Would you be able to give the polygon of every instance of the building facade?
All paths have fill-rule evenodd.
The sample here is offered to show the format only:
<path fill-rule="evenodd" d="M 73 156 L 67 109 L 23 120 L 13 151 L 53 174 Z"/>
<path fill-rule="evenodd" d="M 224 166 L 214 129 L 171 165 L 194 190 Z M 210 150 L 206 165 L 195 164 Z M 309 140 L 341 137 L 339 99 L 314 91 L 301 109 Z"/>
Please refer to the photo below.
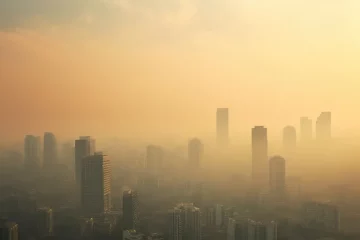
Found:
<path fill-rule="evenodd" d="M 111 210 L 111 167 L 109 158 L 101 153 L 95 153 L 95 155 L 90 156 L 83 158 L 82 163 L 82 167 L 81 171 L 82 175 L 81 188 L 81 202 L 82 208 L 85 213 L 89 215 L 96 215 L 101 214 L 107 212 Z"/>

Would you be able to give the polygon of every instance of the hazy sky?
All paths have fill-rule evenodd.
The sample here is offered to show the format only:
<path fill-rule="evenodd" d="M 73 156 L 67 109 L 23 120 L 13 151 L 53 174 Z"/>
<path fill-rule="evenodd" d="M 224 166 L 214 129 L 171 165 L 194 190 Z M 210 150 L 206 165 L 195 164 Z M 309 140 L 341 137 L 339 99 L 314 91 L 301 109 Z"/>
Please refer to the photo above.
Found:
<path fill-rule="evenodd" d="M 27 133 L 40 134 L 44 131 L 52 131 L 61 136 L 90 134 L 97 135 L 135 136 L 177 133 L 188 136 L 214 132 L 216 107 L 230 107 L 231 134 L 243 133 L 248 134 L 252 125 L 268 125 L 270 135 L 279 135 L 282 127 L 288 124 L 298 126 L 299 116 L 308 116 L 315 119 L 320 111 L 332 111 L 335 130 L 357 127 L 360 117 L 358 113 L 360 81 L 360 1 L 354 0 L 131 0 L 1 0 L 0 5 L 0 106 L 1 114 L 0 139 L 20 139 Z"/>

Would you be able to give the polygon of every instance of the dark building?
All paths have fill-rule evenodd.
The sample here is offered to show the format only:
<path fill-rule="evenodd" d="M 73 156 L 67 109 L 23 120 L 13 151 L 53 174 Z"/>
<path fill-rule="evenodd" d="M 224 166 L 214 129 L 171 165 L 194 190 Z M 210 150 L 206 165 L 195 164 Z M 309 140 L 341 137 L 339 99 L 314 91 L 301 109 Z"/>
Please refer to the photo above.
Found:
<path fill-rule="evenodd" d="M 88 137 L 81 137 L 77 140 L 75 140 L 75 177 L 78 188 L 81 184 L 81 168 L 82 159 L 89 156 L 93 155 L 95 151 L 95 141 L 90 137 L 86 136 Z"/>
<path fill-rule="evenodd" d="M 322 142 L 329 141 L 331 138 L 331 112 L 322 112 L 318 118 L 317 117 L 316 126 L 316 138 L 317 140 Z"/>
<path fill-rule="evenodd" d="M 268 151 L 267 130 L 264 126 L 257 126 L 252 129 L 252 180 L 255 188 L 263 188 L 267 186 L 268 172 Z"/>
<path fill-rule="evenodd" d="M 43 165 L 44 167 L 51 166 L 57 163 L 58 160 L 57 143 L 56 139 L 53 133 L 46 132 L 44 135 L 44 139 L 43 156 Z"/>
<path fill-rule="evenodd" d="M 163 156 L 164 154 L 162 148 L 158 146 L 153 145 L 149 145 L 147 148 L 146 157 L 146 168 L 151 171 L 157 171 L 161 170 L 163 160 Z"/>
<path fill-rule="evenodd" d="M 200 140 L 196 138 L 192 139 L 191 139 L 188 144 L 188 155 L 189 165 L 194 168 L 199 168 L 201 164 L 203 156 L 204 151 L 204 147 Z"/>
<path fill-rule="evenodd" d="M 0 240 L 18 240 L 18 225 L 15 223 L 0 219 Z"/>
<path fill-rule="evenodd" d="M 280 156 L 275 156 L 270 159 L 270 167 L 269 176 L 270 190 L 273 196 L 277 197 L 282 198 L 284 197 L 286 192 L 285 177 L 285 159 Z"/>
<path fill-rule="evenodd" d="M 292 154 L 295 152 L 296 148 L 297 137 L 296 136 L 296 131 L 295 127 L 291 126 L 286 126 L 283 130 L 283 147 L 286 154 Z"/>
<path fill-rule="evenodd" d="M 305 143 L 309 143 L 312 139 L 312 120 L 307 117 L 301 117 L 300 120 L 300 137 L 302 142 Z"/>
<path fill-rule="evenodd" d="M 216 118 L 216 125 L 217 139 L 217 143 L 220 145 L 227 145 L 229 141 L 229 112 L 228 108 L 219 108 L 217 109 Z"/>
<path fill-rule="evenodd" d="M 101 153 L 95 153 L 95 155 L 83 158 L 82 162 L 82 166 L 81 199 L 82 208 L 85 213 L 92 216 L 101 214 L 107 212 L 111 210 L 111 167 L 109 158 Z"/>
<path fill-rule="evenodd" d="M 38 208 L 36 212 L 36 219 L 38 234 L 39 237 L 43 237 L 52 236 L 53 234 L 53 212 L 51 208 Z"/>
<path fill-rule="evenodd" d="M 123 218 L 124 230 L 128 230 L 135 229 L 135 231 L 138 227 L 139 222 L 138 215 L 138 195 L 136 191 L 128 190 L 130 191 L 125 191 L 123 194 Z"/>
<path fill-rule="evenodd" d="M 24 163 L 26 167 L 31 169 L 35 168 L 39 168 L 41 165 L 41 142 L 40 137 L 31 135 L 27 135 L 25 138 L 24 143 Z"/>

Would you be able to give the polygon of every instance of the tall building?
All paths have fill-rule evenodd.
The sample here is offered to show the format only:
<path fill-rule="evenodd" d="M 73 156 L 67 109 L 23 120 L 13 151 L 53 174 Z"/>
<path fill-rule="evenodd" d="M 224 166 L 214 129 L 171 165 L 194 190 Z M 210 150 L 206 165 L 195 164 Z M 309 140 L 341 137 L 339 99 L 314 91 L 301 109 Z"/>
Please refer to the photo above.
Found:
<path fill-rule="evenodd" d="M 317 119 L 316 124 L 316 139 L 320 141 L 329 141 L 331 138 L 331 112 L 322 112 Z"/>
<path fill-rule="evenodd" d="M 229 112 L 228 108 L 218 108 L 217 110 L 216 119 L 216 123 L 217 139 L 217 143 L 220 145 L 227 145 L 229 141 Z"/>
<path fill-rule="evenodd" d="M 95 155 L 90 156 L 83 158 L 82 163 L 82 167 L 81 172 L 82 176 L 81 181 L 81 202 L 83 210 L 87 214 L 101 214 L 107 212 L 111 210 L 111 167 L 109 158 L 101 153 L 95 153 Z"/>
<path fill-rule="evenodd" d="M 258 222 L 253 220 L 247 219 L 249 220 L 240 220 L 238 221 L 234 220 L 230 220 L 228 227 L 228 239 L 231 240 L 235 239 L 238 240 L 277 240 L 277 224 L 275 221 L 265 222 Z"/>
<path fill-rule="evenodd" d="M 300 120 L 300 136 L 301 140 L 303 143 L 307 143 L 311 141 L 312 139 L 312 120 L 307 117 L 301 117 Z"/>
<path fill-rule="evenodd" d="M 16 223 L 3 220 L 0 219 L 0 240 L 18 240 L 18 226 Z"/>
<path fill-rule="evenodd" d="M 286 153 L 288 154 L 292 154 L 295 152 L 297 139 L 296 135 L 296 131 L 295 127 L 291 126 L 286 126 L 283 130 L 283 147 Z"/>
<path fill-rule="evenodd" d="M 43 157 L 43 163 L 44 167 L 51 166 L 57 163 L 58 160 L 57 143 L 54 133 L 47 132 L 44 134 L 44 138 Z"/>
<path fill-rule="evenodd" d="M 88 136 L 84 137 L 80 137 L 79 139 L 75 140 L 75 177 L 78 187 L 80 187 L 82 174 L 81 173 L 82 166 L 81 166 L 83 158 L 93 155 L 95 152 L 95 140 Z"/>
<path fill-rule="evenodd" d="M 24 143 L 24 165 L 30 168 L 37 168 L 41 166 L 41 142 L 40 137 L 31 135 L 27 135 L 25 138 Z"/>
<path fill-rule="evenodd" d="M 176 208 L 172 209 L 171 209 L 168 214 L 169 232 L 169 240 L 182 240 L 183 238 L 182 234 L 183 232 L 182 216 L 182 212 L 180 209 Z"/>
<path fill-rule="evenodd" d="M 268 172 L 268 151 L 267 130 L 264 126 L 255 126 L 252 130 L 252 180 L 255 188 L 263 188 L 267 186 Z"/>
<path fill-rule="evenodd" d="M 162 148 L 158 146 L 153 145 L 149 145 L 148 147 L 147 145 L 146 160 L 146 168 L 151 171 L 156 171 L 154 172 L 161 170 L 164 154 Z"/>
<path fill-rule="evenodd" d="M 188 144 L 188 155 L 189 165 L 194 168 L 199 168 L 201 164 L 204 152 L 204 147 L 202 143 L 199 139 L 195 138 L 193 139 L 191 139 Z"/>
<path fill-rule="evenodd" d="M 37 229 L 40 237 L 52 236 L 53 232 L 53 212 L 51 208 L 40 208 L 36 210 Z"/>
<path fill-rule="evenodd" d="M 178 204 L 175 208 L 171 210 L 169 214 L 171 219 L 174 219 L 169 222 L 169 240 L 181 239 L 196 240 L 201 240 L 201 214 L 200 209 L 196 207 L 191 203 L 181 203 L 183 204 Z"/>
<path fill-rule="evenodd" d="M 217 204 L 215 207 L 215 221 L 216 227 L 220 228 L 221 227 L 224 225 L 225 214 L 225 210 L 223 205 Z"/>
<path fill-rule="evenodd" d="M 303 204 L 302 208 L 302 212 L 303 224 L 305 227 L 317 229 L 327 231 L 332 231 L 336 232 L 340 230 L 340 216 L 339 211 L 337 207 L 333 205 L 325 203 L 313 202 L 308 202 Z"/>
<path fill-rule="evenodd" d="M 285 159 L 280 156 L 275 156 L 270 159 L 269 163 L 270 163 L 269 179 L 270 187 L 270 191 L 272 195 L 277 197 L 282 198 L 284 197 L 286 192 L 285 177 L 285 173 L 286 169 L 285 164 Z"/>
<path fill-rule="evenodd" d="M 139 219 L 138 210 L 139 212 L 138 203 L 138 194 L 136 191 L 130 190 L 129 191 L 125 191 L 123 194 L 123 222 L 124 226 L 123 229 L 125 230 L 138 229 Z"/>

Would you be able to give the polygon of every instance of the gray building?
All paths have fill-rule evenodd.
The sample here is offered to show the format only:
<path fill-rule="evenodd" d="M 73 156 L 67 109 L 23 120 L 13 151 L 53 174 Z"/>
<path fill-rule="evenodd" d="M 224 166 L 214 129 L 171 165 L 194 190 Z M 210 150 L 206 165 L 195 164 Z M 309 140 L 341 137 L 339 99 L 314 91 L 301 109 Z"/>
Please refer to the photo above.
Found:
<path fill-rule="evenodd" d="M 255 188 L 265 188 L 268 184 L 268 171 L 269 167 L 268 158 L 268 150 L 267 129 L 262 126 L 255 126 L 252 130 L 252 180 Z"/>
<path fill-rule="evenodd" d="M 58 155 L 57 142 L 54 134 L 49 132 L 47 132 L 44 134 L 44 138 L 43 157 L 43 163 L 44 167 L 51 166 L 52 166 L 57 163 L 58 159 Z"/>
<path fill-rule="evenodd" d="M 229 112 L 228 108 L 219 108 L 217 109 L 216 118 L 216 123 L 217 141 L 218 145 L 227 145 L 229 142 Z"/>
<path fill-rule="evenodd" d="M 40 137 L 31 135 L 26 135 L 24 141 L 24 163 L 26 167 L 31 168 L 39 168 L 41 165 L 41 141 Z"/>
<path fill-rule="evenodd" d="M 82 176 L 81 181 L 81 203 L 83 211 L 87 214 L 92 216 L 111 211 L 111 167 L 109 158 L 101 153 L 95 153 L 95 155 L 90 156 L 83 158 L 81 166 L 82 166 L 81 172 Z"/>
<path fill-rule="evenodd" d="M 126 230 L 133 230 L 131 229 L 137 230 L 139 222 L 138 203 L 138 194 L 136 191 L 130 190 L 128 191 L 124 191 L 123 196 L 123 227 L 124 225 L 123 229 Z"/>

